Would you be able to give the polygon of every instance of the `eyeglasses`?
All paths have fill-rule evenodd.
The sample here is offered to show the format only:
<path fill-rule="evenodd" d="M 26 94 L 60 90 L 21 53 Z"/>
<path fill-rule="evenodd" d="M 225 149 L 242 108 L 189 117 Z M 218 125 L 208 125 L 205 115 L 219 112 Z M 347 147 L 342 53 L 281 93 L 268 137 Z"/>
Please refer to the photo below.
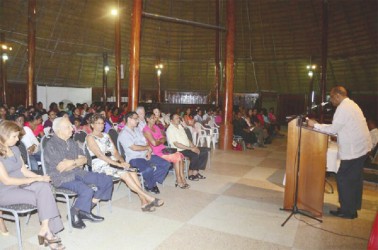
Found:
<path fill-rule="evenodd" d="M 95 122 L 94 124 L 102 125 L 106 124 L 103 122 Z"/>

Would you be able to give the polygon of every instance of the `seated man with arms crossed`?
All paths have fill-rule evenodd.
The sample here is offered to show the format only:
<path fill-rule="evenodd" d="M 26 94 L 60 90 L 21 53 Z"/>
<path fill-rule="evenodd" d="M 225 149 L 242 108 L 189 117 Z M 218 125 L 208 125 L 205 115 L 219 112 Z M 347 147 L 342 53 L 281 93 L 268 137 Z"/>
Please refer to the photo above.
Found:
<path fill-rule="evenodd" d="M 73 128 L 68 118 L 56 118 L 53 123 L 53 129 L 55 133 L 47 142 L 44 151 L 44 156 L 47 174 L 51 177 L 52 182 L 54 186 L 71 190 L 79 194 L 71 209 L 72 219 L 72 224 L 74 228 L 82 229 L 86 227 L 82 220 L 88 220 L 92 222 L 99 222 L 104 220 L 104 218 L 91 213 L 92 208 L 101 200 L 111 200 L 113 186 L 112 177 L 102 174 L 86 171 L 81 168 L 88 161 L 83 152 L 75 141 L 71 138 Z M 92 184 L 97 187 L 97 192 L 87 185 Z"/>
<path fill-rule="evenodd" d="M 138 168 L 140 172 L 143 176 L 145 183 L 145 189 L 148 191 L 153 192 L 157 194 L 160 193 L 156 183 L 162 183 L 164 180 L 168 172 L 171 165 L 169 162 L 156 155 L 151 155 L 152 150 L 148 144 L 147 141 L 142 132 L 138 127 L 139 120 L 137 112 L 128 112 L 125 116 L 126 125 L 120 133 L 118 139 L 121 145 L 125 151 L 126 158 L 125 160 L 133 167 Z"/>

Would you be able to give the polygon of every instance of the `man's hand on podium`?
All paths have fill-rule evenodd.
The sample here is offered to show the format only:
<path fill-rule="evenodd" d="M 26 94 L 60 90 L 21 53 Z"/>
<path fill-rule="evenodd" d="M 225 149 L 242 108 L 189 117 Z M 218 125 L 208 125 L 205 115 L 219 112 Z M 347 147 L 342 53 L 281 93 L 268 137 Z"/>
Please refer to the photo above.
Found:
<path fill-rule="evenodd" d="M 318 123 L 318 122 L 312 119 L 306 118 L 307 122 L 307 125 L 310 127 L 314 127 L 314 125 Z"/>

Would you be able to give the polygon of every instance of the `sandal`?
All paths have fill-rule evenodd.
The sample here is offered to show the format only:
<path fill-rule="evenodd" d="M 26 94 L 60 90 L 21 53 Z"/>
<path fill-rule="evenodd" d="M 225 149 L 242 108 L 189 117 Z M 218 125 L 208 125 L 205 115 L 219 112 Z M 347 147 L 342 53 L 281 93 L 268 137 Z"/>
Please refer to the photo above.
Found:
<path fill-rule="evenodd" d="M 163 205 L 164 205 L 164 201 L 156 198 L 151 202 L 155 207 L 159 207 Z"/>
<path fill-rule="evenodd" d="M 194 181 L 198 181 L 199 179 L 200 178 L 196 175 L 190 175 L 188 178 L 189 180 Z"/>
<path fill-rule="evenodd" d="M 44 246 L 48 246 L 53 250 L 63 250 L 65 249 L 64 245 L 61 244 L 61 239 L 58 237 L 54 235 L 50 238 L 51 239 L 47 238 L 47 234 L 46 232 L 45 236 L 38 235 L 38 237 L 39 245 L 45 244 L 44 245 Z"/>
<path fill-rule="evenodd" d="M 150 203 L 149 203 L 143 207 L 141 207 L 141 210 L 144 212 L 154 212 L 155 210 L 154 205 L 154 201 Z"/>
<path fill-rule="evenodd" d="M 186 189 L 190 188 L 190 185 L 186 183 L 177 183 L 176 181 L 175 186 L 176 187 L 178 187 L 182 189 Z"/>
<path fill-rule="evenodd" d="M 205 179 L 207 178 L 199 173 L 198 172 L 196 176 L 199 178 L 197 179 Z"/>

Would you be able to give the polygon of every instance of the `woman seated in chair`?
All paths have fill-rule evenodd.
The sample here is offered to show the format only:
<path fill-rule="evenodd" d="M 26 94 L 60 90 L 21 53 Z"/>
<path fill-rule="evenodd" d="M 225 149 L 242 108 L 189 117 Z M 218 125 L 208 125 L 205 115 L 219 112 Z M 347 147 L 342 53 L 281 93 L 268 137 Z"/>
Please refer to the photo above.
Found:
<path fill-rule="evenodd" d="M 183 189 L 187 189 L 191 186 L 185 182 L 187 181 L 184 176 L 183 163 L 184 155 L 178 152 L 173 153 L 169 154 L 164 154 L 163 151 L 166 148 L 164 144 L 166 141 L 166 137 L 162 135 L 161 131 L 155 123 L 157 118 L 152 112 L 147 112 L 145 116 L 147 124 L 143 130 L 144 135 L 152 149 L 154 154 L 168 161 L 173 163 L 174 168 L 176 176 L 176 182 L 175 186 Z"/>
<path fill-rule="evenodd" d="M 92 158 L 92 171 L 114 176 L 119 177 L 124 181 L 131 190 L 138 194 L 142 205 L 141 209 L 145 212 L 150 212 L 155 211 L 155 207 L 163 206 L 164 202 L 149 195 L 142 190 L 136 171 L 121 157 L 108 134 L 102 132 L 104 128 L 105 118 L 100 114 L 96 113 L 91 118 L 90 123 L 93 131 L 92 134 L 87 136 L 86 140 L 89 153 Z"/>
<path fill-rule="evenodd" d="M 22 130 L 16 123 L 9 121 L 3 121 L 0 125 L 0 205 L 25 204 L 29 204 L 37 206 L 39 218 L 41 222 L 41 226 L 38 235 L 39 243 L 47 245 L 52 249 L 64 249 L 60 238 L 54 235 L 62 230 L 63 226 L 57 206 L 49 184 L 50 180 L 50 176 L 40 176 L 26 169 L 19 150 L 15 145 L 19 139 L 19 135 Z"/>

